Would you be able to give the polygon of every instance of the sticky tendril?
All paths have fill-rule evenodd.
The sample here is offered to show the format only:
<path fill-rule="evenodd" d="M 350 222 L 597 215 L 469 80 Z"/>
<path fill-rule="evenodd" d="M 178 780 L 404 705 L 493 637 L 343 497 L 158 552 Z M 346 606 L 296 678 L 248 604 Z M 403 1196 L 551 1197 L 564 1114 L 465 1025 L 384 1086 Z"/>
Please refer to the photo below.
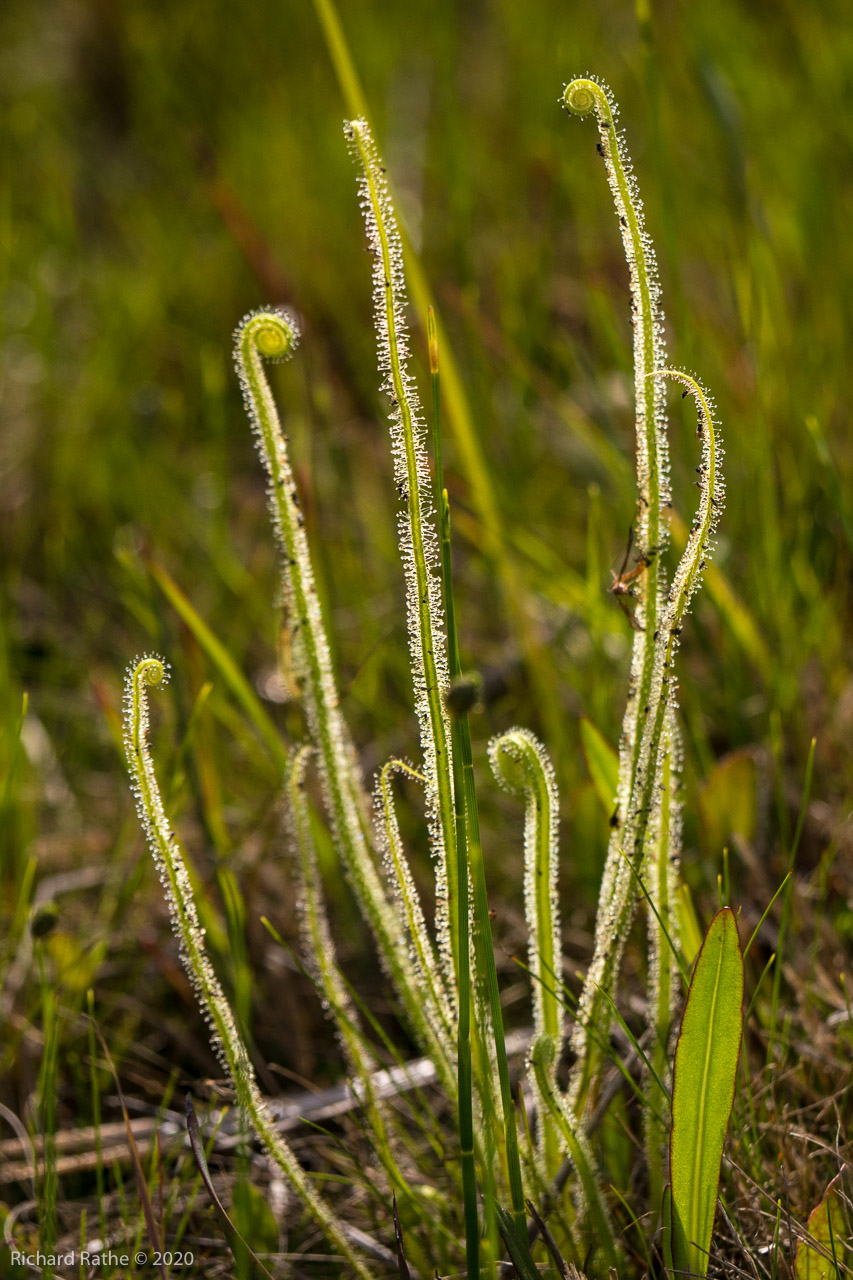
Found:
<path fill-rule="evenodd" d="M 293 1187 L 335 1248 L 339 1250 L 361 1280 L 370 1280 L 370 1272 L 350 1244 L 344 1228 L 325 1200 L 315 1191 L 291 1148 L 275 1129 L 273 1119 L 259 1091 L 249 1053 L 237 1029 L 233 1013 L 206 952 L 202 930 L 183 854 L 165 811 L 148 742 L 149 718 L 148 692 L 151 687 L 162 687 L 167 678 L 167 665 L 157 656 L 146 655 L 132 664 L 127 673 L 124 702 L 124 728 L 126 757 L 139 817 L 160 876 L 183 963 L 208 1026 L 215 1051 L 234 1088 L 239 1103 L 270 1156 Z"/>

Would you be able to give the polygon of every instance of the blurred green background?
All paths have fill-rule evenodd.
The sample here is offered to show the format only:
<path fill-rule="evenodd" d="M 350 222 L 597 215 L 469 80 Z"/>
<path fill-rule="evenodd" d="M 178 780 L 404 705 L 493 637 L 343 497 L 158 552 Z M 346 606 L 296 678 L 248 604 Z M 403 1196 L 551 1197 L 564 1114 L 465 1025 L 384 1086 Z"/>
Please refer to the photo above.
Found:
<path fill-rule="evenodd" d="M 69 1060 L 87 987 L 135 1086 L 156 1098 L 176 1061 L 190 1075 L 217 1071 L 179 971 L 154 871 L 141 843 L 116 736 L 123 669 L 139 651 L 163 652 L 175 674 L 154 715 L 157 756 L 179 827 L 210 896 L 210 944 L 265 1055 L 298 1072 L 311 1071 L 327 1037 L 307 990 L 257 922 L 266 913 L 289 941 L 297 932 L 278 806 L 279 765 L 206 652 L 164 595 L 151 565 L 165 569 L 230 655 L 289 744 L 305 731 L 275 664 L 288 653 L 263 483 L 230 362 L 231 331 L 251 307 L 286 302 L 302 318 L 303 344 L 274 379 L 302 489 L 344 704 L 368 775 L 392 753 L 417 754 L 394 515 L 396 504 L 371 319 L 370 268 L 342 126 L 346 106 L 313 4 L 68 0 L 40 5 L 7 0 L 0 14 L 2 425 L 0 448 L 2 871 L 6 1100 L 17 1109 L 39 1071 L 38 986 L 28 962 L 26 922 L 34 901 L 57 900 L 58 922 L 43 947 L 66 1012 Z M 565 911 L 582 958 L 607 831 L 580 743 L 583 714 L 615 743 L 624 706 L 631 628 L 606 589 L 620 564 L 634 508 L 631 348 L 626 267 L 593 126 L 567 118 L 557 101 L 567 78 L 594 71 L 617 95 L 659 260 L 671 361 L 697 371 L 716 395 L 727 451 L 728 500 L 711 577 L 690 618 L 679 659 L 686 744 L 686 875 L 699 897 L 712 898 L 725 844 L 731 845 L 733 890 L 743 898 L 783 873 L 811 735 L 818 737 L 814 787 L 801 850 L 803 874 L 829 877 L 849 846 L 852 534 L 850 400 L 853 28 L 841 3 L 510 2 L 416 5 L 341 0 L 340 15 L 407 229 L 459 369 L 498 516 L 486 530 L 452 413 L 444 446 L 453 513 L 457 604 L 465 659 L 506 687 L 474 720 L 478 761 L 491 734 L 516 722 L 540 732 L 553 752 L 562 793 Z M 502 953 L 520 945 L 520 814 L 480 767 L 487 858 Z M 672 392 L 674 511 L 688 525 L 695 502 L 695 408 Z M 347 898 L 332 889 L 342 951 L 375 986 Z M 429 880 L 419 796 L 400 804 L 422 884 Z M 414 358 L 426 399 L 424 314 L 412 313 Z M 71 1067 L 60 1089 L 66 1114 L 84 1113 Z"/>

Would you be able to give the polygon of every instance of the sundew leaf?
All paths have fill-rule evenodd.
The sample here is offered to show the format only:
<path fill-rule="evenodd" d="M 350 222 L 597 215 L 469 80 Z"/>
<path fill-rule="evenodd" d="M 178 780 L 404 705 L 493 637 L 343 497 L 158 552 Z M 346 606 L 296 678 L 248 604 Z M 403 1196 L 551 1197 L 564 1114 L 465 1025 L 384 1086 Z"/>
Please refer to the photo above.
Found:
<path fill-rule="evenodd" d="M 742 1033 L 743 963 L 735 916 L 729 907 L 717 913 L 707 932 L 694 969 L 675 1056 L 670 1151 L 672 1202 L 672 1253 L 675 1270 L 702 1276 L 707 1274 L 723 1147 L 732 1107 Z"/>
<path fill-rule="evenodd" d="M 576 1056 L 567 1087 L 572 1112 L 583 1120 L 599 1088 L 607 1019 L 606 996 L 614 993 L 637 899 L 636 876 L 654 835 L 663 760 L 666 750 L 666 724 L 677 704 L 675 658 L 687 611 L 713 549 L 713 535 L 725 498 L 721 471 L 722 449 L 713 401 L 703 386 L 689 373 L 666 366 L 663 318 L 655 257 L 644 222 L 642 203 L 622 132 L 617 127 L 617 107 L 607 88 L 595 79 L 579 78 L 567 84 L 562 101 L 571 115 L 594 117 L 601 135 L 598 150 L 604 160 L 620 226 L 630 277 L 634 339 L 634 384 L 637 438 L 638 508 L 632 536 L 637 555 L 634 573 L 635 629 L 628 700 L 619 746 L 619 784 L 596 921 L 594 953 L 580 997 L 571 1043 Z M 671 505 L 666 428 L 665 380 L 678 381 L 697 403 L 697 436 L 702 442 L 699 502 L 679 565 L 667 589 L 661 558 L 669 528 L 665 516 Z"/>
<path fill-rule="evenodd" d="M 616 802 L 619 778 L 619 762 L 618 753 L 593 723 L 584 716 L 580 721 L 581 741 L 588 769 L 597 794 L 609 817 L 613 812 Z"/>
<path fill-rule="evenodd" d="M 847 1233 L 843 1199 L 840 1184 L 843 1173 L 839 1173 L 829 1184 L 822 1199 L 810 1215 L 807 1224 L 809 1234 L 815 1244 L 821 1247 L 822 1252 L 805 1240 L 798 1240 L 795 1268 L 797 1280 L 832 1280 L 840 1276 L 842 1267 L 849 1262 L 849 1251 L 843 1243 Z"/>
<path fill-rule="evenodd" d="M 127 675 L 124 704 L 125 750 L 139 817 L 161 879 L 173 925 L 181 946 L 181 957 L 211 1032 L 212 1045 L 233 1086 L 240 1105 L 264 1146 L 332 1244 L 342 1255 L 360 1280 L 371 1280 L 371 1274 L 362 1260 L 354 1251 L 341 1223 L 307 1176 L 292 1149 L 276 1129 L 267 1106 L 259 1090 L 252 1062 L 227 1000 L 209 959 L 184 856 L 164 806 L 148 741 L 149 723 L 148 689 L 165 684 L 169 671 L 161 658 L 147 654 L 131 664 Z"/>

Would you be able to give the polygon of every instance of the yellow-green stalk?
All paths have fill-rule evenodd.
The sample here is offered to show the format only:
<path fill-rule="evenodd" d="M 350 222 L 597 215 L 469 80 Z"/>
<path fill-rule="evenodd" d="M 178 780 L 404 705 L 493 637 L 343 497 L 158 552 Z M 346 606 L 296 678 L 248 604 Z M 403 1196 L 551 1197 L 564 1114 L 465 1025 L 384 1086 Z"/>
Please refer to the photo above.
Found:
<path fill-rule="evenodd" d="M 436 924 L 440 958 L 455 990 L 458 965 L 454 927 L 457 900 L 456 831 L 450 733 L 444 698 L 449 684 L 439 575 L 439 550 L 432 506 L 425 441 L 426 429 L 414 380 L 407 365 L 409 356 L 402 249 L 382 165 L 366 120 L 358 119 L 345 125 L 345 133 L 360 168 L 360 198 L 373 260 L 374 297 L 379 366 L 392 409 L 389 416 L 395 479 L 404 504 L 397 521 L 405 575 L 409 638 L 416 711 L 419 722 L 431 843 L 436 863 Z"/>
<path fill-rule="evenodd" d="M 562 1033 L 562 1010 L 558 994 L 562 969 L 557 878 L 558 866 L 558 797 L 554 770 L 544 748 L 529 730 L 514 729 L 489 742 L 489 758 L 495 778 L 507 791 L 525 800 L 524 852 L 524 901 L 529 933 L 528 968 L 532 981 L 535 1043 L 545 1036 L 552 1041 L 558 1054 Z M 562 1147 L 556 1127 L 545 1122 L 545 1101 L 539 1097 L 538 1077 L 529 1063 L 528 1077 L 535 1096 L 539 1101 L 537 1137 L 538 1152 L 547 1178 L 555 1176 L 561 1160 Z"/>
<path fill-rule="evenodd" d="M 149 714 L 148 688 L 162 685 L 168 676 L 165 663 L 157 656 L 145 656 L 132 664 L 127 673 L 124 703 L 125 751 L 139 816 L 162 883 L 183 962 L 210 1030 L 213 1047 L 235 1091 L 239 1104 L 274 1163 L 279 1167 L 333 1246 L 338 1249 L 361 1280 L 371 1280 L 371 1273 L 349 1243 L 344 1227 L 327 1203 L 314 1189 L 289 1145 L 276 1131 L 274 1122 L 257 1086 L 254 1069 L 227 1000 L 206 953 L 202 931 L 182 852 L 164 808 L 148 743 Z"/>
<path fill-rule="evenodd" d="M 265 308 L 246 316 L 235 334 L 235 363 L 268 482 L 268 500 L 281 552 L 283 593 L 291 630 L 294 664 L 314 746 L 334 842 L 362 912 L 373 933 L 381 963 L 393 983 L 413 1030 L 419 1035 L 423 1028 L 421 983 L 409 960 L 404 922 L 396 903 L 386 894 L 375 863 L 366 805 L 354 749 L 340 707 L 325 630 L 317 594 L 299 496 L 288 455 L 287 443 L 264 368 L 264 360 L 288 359 L 299 339 L 295 319 L 286 311 Z M 435 1051 L 434 1040 L 419 1037 L 424 1051 Z"/>
<path fill-rule="evenodd" d="M 565 89 L 562 100 L 570 114 L 595 117 L 599 130 L 598 150 L 603 157 L 619 223 L 630 279 L 631 316 L 634 333 L 634 373 L 639 497 L 634 535 L 641 571 L 635 579 L 636 623 L 627 706 L 620 741 L 617 809 L 601 886 L 593 958 L 581 996 L 572 1044 L 577 1059 L 569 1083 L 569 1107 L 578 1120 L 584 1117 L 602 1067 L 601 1043 L 606 1043 L 610 1016 L 607 1001 L 613 994 L 638 893 L 632 869 L 641 869 L 649 827 L 657 809 L 663 746 L 663 718 L 667 707 L 675 705 L 672 662 L 683 617 L 710 548 L 710 540 L 722 496 L 713 411 L 705 391 L 688 375 L 665 369 L 665 348 L 659 283 L 653 247 L 645 227 L 639 191 L 622 132 L 617 129 L 617 107 L 608 89 L 593 78 L 574 79 Z M 664 376 L 678 377 L 697 398 L 703 447 L 700 508 L 672 587 L 667 592 L 660 559 L 668 535 L 664 513 L 670 502 Z"/>

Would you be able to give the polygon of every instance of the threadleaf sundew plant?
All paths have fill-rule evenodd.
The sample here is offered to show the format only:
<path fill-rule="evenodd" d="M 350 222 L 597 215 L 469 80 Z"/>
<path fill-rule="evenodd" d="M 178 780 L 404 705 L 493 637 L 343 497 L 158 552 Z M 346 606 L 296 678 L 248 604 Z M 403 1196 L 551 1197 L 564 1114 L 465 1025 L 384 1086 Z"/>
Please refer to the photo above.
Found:
<path fill-rule="evenodd" d="M 493 945 L 467 711 L 449 710 L 448 693 L 461 672 L 451 577 L 450 509 L 442 475 L 439 356 L 432 316 L 429 323 L 433 402 L 433 466 L 430 470 L 427 425 L 409 363 L 403 256 L 385 173 L 366 121 L 346 124 L 373 263 L 375 326 L 400 510 L 397 530 L 405 578 L 410 661 L 422 759 L 415 764 L 392 758 L 377 772 L 371 801 L 340 705 L 296 483 L 264 363 L 291 357 L 299 337 L 294 317 L 282 310 L 260 310 L 245 318 L 235 336 L 235 362 L 268 481 L 269 505 L 280 549 L 283 592 L 309 740 L 290 752 L 283 789 L 308 968 L 336 1029 L 350 1086 L 361 1107 L 374 1161 L 363 1187 L 389 1213 L 393 1195 L 400 1237 L 400 1274 L 460 1273 L 495 1276 L 509 1265 L 523 1278 L 569 1262 L 594 1278 L 627 1264 L 598 1127 L 614 1094 L 606 1080 L 634 1081 L 623 1062 L 614 1074 L 613 1022 L 628 1030 L 618 1008 L 621 962 L 637 903 L 647 907 L 649 940 L 648 1029 L 639 1042 L 628 1033 L 640 1071 L 647 1203 L 629 1206 L 647 1258 L 665 1206 L 674 1232 L 679 1202 L 667 1189 L 674 1013 L 687 976 L 678 941 L 681 749 L 677 717 L 675 660 L 684 619 L 708 558 L 723 497 L 720 445 L 712 400 L 696 377 L 667 365 L 657 269 L 614 100 L 598 81 L 578 78 L 566 87 L 562 100 L 570 115 L 595 117 L 629 271 L 634 348 L 638 497 L 631 578 L 635 623 L 628 698 L 619 749 L 618 786 L 598 909 L 594 954 L 577 1002 L 564 986 L 558 883 L 560 861 L 557 780 L 545 746 L 527 729 L 513 728 L 488 744 L 495 780 L 524 806 L 524 891 L 533 1028 L 525 1084 L 512 1088 Z M 149 689 L 165 683 L 165 662 L 146 656 L 129 669 L 125 710 L 127 756 L 143 824 L 162 879 L 182 954 L 219 1055 L 247 1121 L 350 1271 L 364 1277 L 382 1271 L 364 1238 L 318 1190 L 276 1128 L 259 1091 L 248 1053 L 207 955 L 185 863 L 161 798 L 147 741 Z M 433 1066 L 442 1102 L 387 1100 L 379 1050 L 338 963 L 327 915 L 306 778 L 316 771 L 332 843 L 414 1042 Z M 663 562 L 670 492 L 665 399 L 670 380 L 695 399 L 701 451 L 699 503 L 683 555 L 669 583 Z M 435 873 L 434 937 L 411 873 L 395 808 L 394 780 L 403 775 L 422 788 Z M 567 1037 L 574 1057 L 567 1078 L 558 1068 Z M 422 1171 L 424 1149 L 433 1155 L 429 1174 Z M 735 1058 L 740 1032 L 727 1029 Z M 438 1151 L 443 1180 L 433 1175 Z M 691 1025 L 703 1019 L 694 1002 Z"/>

